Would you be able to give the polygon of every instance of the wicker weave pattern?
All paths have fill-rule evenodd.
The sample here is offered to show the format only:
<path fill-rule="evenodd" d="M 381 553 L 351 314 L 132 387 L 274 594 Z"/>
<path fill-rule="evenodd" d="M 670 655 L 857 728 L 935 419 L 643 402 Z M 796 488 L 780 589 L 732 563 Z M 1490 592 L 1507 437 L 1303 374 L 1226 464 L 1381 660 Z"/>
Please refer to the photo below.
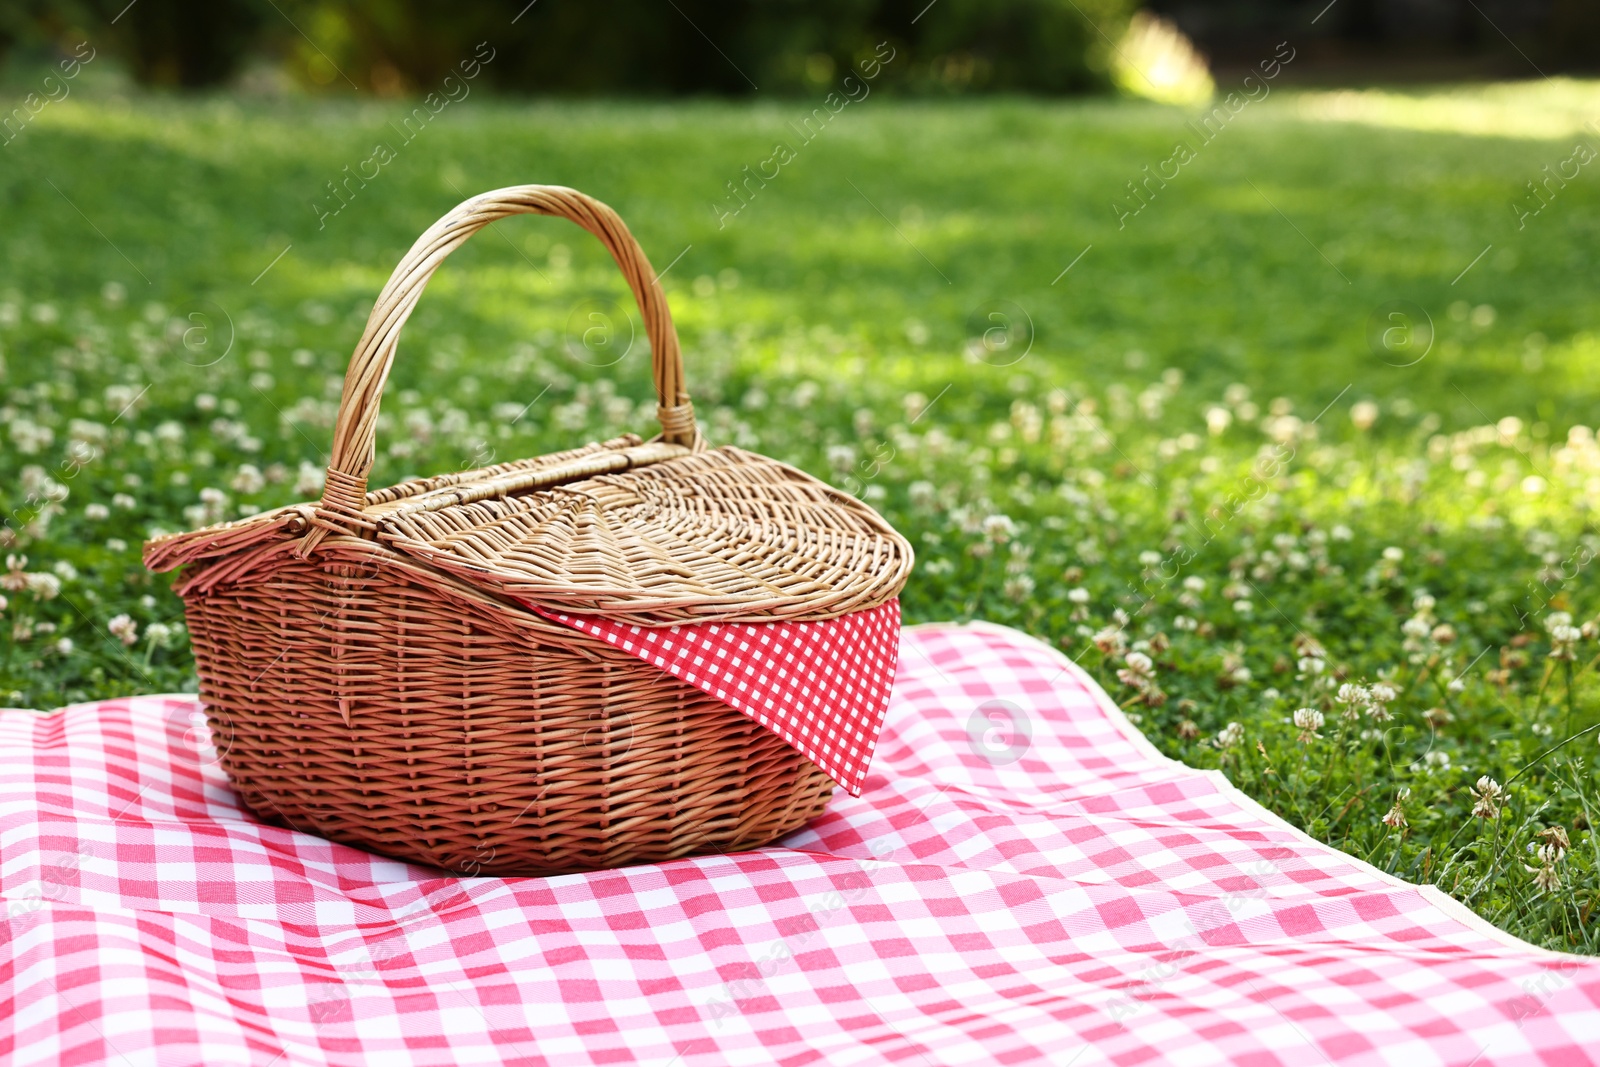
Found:
<path fill-rule="evenodd" d="M 257 580 L 191 599 L 188 611 L 207 710 L 225 768 L 247 805 L 267 819 L 354 845 L 467 874 L 543 874 L 660 860 L 707 850 L 730 851 L 763 844 L 820 814 L 834 786 L 823 772 L 768 731 L 708 695 L 572 629 L 521 617 L 514 626 L 470 594 L 409 582 L 364 541 L 331 539 L 315 561 L 289 561 Z"/>
<path fill-rule="evenodd" d="M 824 619 L 882 604 L 899 594 L 911 566 L 911 547 L 870 508 L 792 467 L 734 448 L 708 450 L 695 426 L 666 300 L 644 255 L 611 209 L 569 189 L 525 185 L 470 199 L 422 235 L 386 284 L 349 366 L 323 499 L 149 543 L 144 558 L 153 569 L 187 568 L 175 588 L 184 597 L 204 699 L 226 771 L 245 802 L 262 816 L 380 852 L 469 874 L 549 874 L 763 845 L 818 815 L 833 790 L 833 780 L 783 741 L 734 709 L 606 643 L 538 616 L 515 598 L 652 625 L 715 619 L 746 621 Z M 651 442 L 629 435 L 565 452 L 368 491 L 379 400 L 402 325 L 443 256 L 488 222 L 518 212 L 565 215 L 600 237 L 635 292 L 649 332 L 662 435 Z"/>

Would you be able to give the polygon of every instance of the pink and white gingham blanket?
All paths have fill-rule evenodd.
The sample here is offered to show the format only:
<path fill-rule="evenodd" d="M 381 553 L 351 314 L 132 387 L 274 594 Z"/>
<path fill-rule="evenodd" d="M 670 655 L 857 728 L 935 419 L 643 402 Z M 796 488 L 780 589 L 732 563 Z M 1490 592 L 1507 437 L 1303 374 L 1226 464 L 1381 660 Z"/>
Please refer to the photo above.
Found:
<path fill-rule="evenodd" d="M 892 703 L 862 796 L 838 795 L 821 819 L 775 848 L 551 879 L 456 879 L 257 822 L 235 805 L 190 697 L 146 697 L 75 706 L 48 717 L 17 711 L 0 714 L 0 888 L 7 909 L 0 949 L 0 1061 L 15 1064 L 226 1065 L 401 1064 L 1051 1064 L 1563 1064 L 1593 1063 L 1600 1050 L 1600 961 L 1540 951 L 1497 932 L 1433 889 L 1409 886 L 1304 836 L 1244 798 L 1219 775 L 1191 770 L 1156 754 L 1090 679 L 1056 652 L 1009 629 L 941 625 L 906 629 Z"/>

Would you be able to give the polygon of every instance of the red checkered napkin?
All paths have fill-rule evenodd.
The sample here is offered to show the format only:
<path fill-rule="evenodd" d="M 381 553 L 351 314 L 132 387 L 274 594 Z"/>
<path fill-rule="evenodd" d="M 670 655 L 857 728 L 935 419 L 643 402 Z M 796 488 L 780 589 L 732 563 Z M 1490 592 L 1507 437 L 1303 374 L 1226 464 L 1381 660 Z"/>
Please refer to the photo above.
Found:
<path fill-rule="evenodd" d="M 573 627 L 653 665 L 741 711 L 805 755 L 854 796 L 859 796 L 888 704 L 898 661 L 900 612 L 897 598 L 877 607 L 822 621 L 753 623 L 709 623 L 663 627 L 644 627 L 593 616 L 568 614 L 529 604 L 539 615 Z"/>

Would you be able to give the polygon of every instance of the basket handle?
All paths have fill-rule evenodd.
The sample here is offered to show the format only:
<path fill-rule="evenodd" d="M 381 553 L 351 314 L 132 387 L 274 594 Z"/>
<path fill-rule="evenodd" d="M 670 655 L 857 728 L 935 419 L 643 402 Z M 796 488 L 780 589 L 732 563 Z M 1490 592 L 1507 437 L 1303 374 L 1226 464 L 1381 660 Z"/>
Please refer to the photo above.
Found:
<path fill-rule="evenodd" d="M 347 368 L 323 496 L 312 528 L 299 551 L 306 554 L 327 532 L 374 525 L 363 517 L 368 477 L 375 460 L 375 436 L 380 400 L 402 329 L 432 275 L 448 255 L 481 228 L 501 218 L 524 213 L 565 217 L 597 236 L 615 260 L 637 300 L 649 339 L 662 440 L 696 449 L 704 448 L 684 382 L 680 347 L 663 290 L 644 253 L 619 216 L 607 205 L 575 190 L 561 186 L 521 185 L 490 191 L 464 201 L 423 233 L 396 267 L 381 292 Z"/>

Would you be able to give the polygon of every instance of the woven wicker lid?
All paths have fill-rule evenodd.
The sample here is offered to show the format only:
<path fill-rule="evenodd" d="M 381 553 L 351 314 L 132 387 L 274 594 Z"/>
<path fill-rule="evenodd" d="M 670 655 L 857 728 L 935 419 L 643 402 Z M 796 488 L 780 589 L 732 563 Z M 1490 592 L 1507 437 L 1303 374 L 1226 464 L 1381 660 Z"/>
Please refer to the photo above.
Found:
<path fill-rule="evenodd" d="M 899 594 L 913 561 L 909 545 L 870 508 L 791 466 L 736 448 L 721 448 L 527 494 L 382 519 L 378 537 L 400 551 L 479 586 L 539 604 L 653 623 L 693 620 L 820 619 L 877 606 Z"/>
<path fill-rule="evenodd" d="M 487 592 L 577 613 L 595 613 L 651 625 L 698 621 L 820 620 L 880 605 L 900 593 L 913 562 L 910 546 L 874 510 L 796 468 L 744 450 L 729 447 L 706 450 L 615 473 L 585 478 L 548 488 L 472 499 L 506 478 L 506 467 L 454 475 L 446 486 L 418 493 L 411 482 L 372 494 L 375 499 L 401 491 L 398 503 L 373 503 L 371 539 Z M 147 548 L 147 563 L 160 571 L 187 563 L 225 565 L 234 581 L 245 577 L 232 563 L 246 556 L 256 570 L 294 550 L 313 526 L 316 504 L 304 503 L 240 521 L 160 538 Z M 651 447 L 623 437 L 579 452 L 589 459 Z M 557 465 L 527 461 L 510 471 L 525 476 Z"/>
<path fill-rule="evenodd" d="M 877 606 L 898 595 L 912 567 L 911 546 L 869 507 L 792 466 L 733 447 L 709 449 L 698 431 L 685 386 L 678 341 L 657 276 L 620 219 L 606 206 L 570 189 L 523 185 L 481 195 L 462 204 L 419 238 L 381 293 L 347 372 L 323 499 L 156 541 L 146 545 L 145 562 L 155 570 L 199 564 L 183 584 L 194 589 L 239 579 L 288 553 L 309 557 L 328 536 L 364 538 L 495 596 L 657 625 L 685 622 L 824 619 Z M 448 253 L 486 223 L 518 212 L 566 216 L 598 236 L 615 258 L 640 305 L 650 342 L 662 435 L 648 442 L 631 435 L 569 451 L 367 491 L 367 479 L 374 457 L 378 405 L 403 325 L 433 272 Z"/>

